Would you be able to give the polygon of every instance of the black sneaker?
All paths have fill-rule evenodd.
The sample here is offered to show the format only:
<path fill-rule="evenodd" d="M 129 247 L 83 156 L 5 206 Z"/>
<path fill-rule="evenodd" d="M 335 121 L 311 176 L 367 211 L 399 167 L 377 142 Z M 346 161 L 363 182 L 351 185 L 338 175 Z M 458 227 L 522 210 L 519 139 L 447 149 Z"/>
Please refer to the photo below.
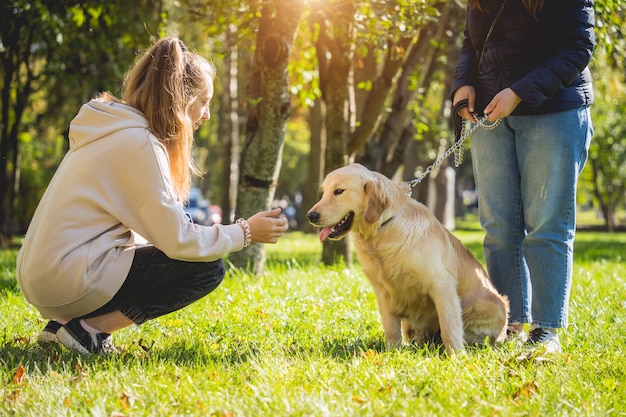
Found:
<path fill-rule="evenodd" d="M 528 336 L 524 330 L 519 330 L 513 326 L 508 326 L 506 332 L 506 336 L 505 340 L 508 341 L 518 342 L 523 344 L 523 343 L 527 342 L 528 338 Z"/>
<path fill-rule="evenodd" d="M 527 343 L 534 345 L 542 345 L 545 349 L 546 353 L 561 353 L 562 350 L 558 334 L 557 335 L 556 330 L 538 327 L 530 331 Z"/>
<path fill-rule="evenodd" d="M 39 334 L 37 339 L 38 343 L 53 343 L 57 341 L 57 332 L 62 326 L 60 323 L 54 320 L 49 320 L 43 330 Z"/>
<path fill-rule="evenodd" d="M 80 323 L 80 319 L 73 319 L 58 330 L 57 335 L 57 340 L 69 349 L 80 353 L 84 355 L 95 354 L 107 354 L 116 353 L 117 351 L 112 342 L 112 338 L 111 334 L 105 333 L 91 334 L 85 330 Z"/>

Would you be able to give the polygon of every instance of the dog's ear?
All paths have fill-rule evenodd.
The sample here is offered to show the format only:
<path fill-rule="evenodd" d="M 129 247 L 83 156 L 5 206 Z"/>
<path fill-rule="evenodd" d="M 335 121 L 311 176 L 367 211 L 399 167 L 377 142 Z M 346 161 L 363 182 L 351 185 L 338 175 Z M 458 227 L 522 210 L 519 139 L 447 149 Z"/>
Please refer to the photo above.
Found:
<path fill-rule="evenodd" d="M 364 187 L 365 202 L 364 203 L 364 220 L 371 224 L 375 223 L 379 219 L 381 215 L 389 206 L 389 201 L 382 192 L 381 186 L 379 180 L 369 180 Z"/>

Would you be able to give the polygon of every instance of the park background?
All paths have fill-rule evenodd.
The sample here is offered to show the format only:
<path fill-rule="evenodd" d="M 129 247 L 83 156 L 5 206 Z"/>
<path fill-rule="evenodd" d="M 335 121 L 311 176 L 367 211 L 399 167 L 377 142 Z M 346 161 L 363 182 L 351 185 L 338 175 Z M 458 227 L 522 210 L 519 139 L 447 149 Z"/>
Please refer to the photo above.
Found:
<path fill-rule="evenodd" d="M 196 159 L 205 174 L 196 184 L 208 200 L 221 208 L 226 223 L 274 205 L 287 205 L 296 210 L 292 228 L 312 232 L 303 216 L 318 198 L 318 186 L 325 173 L 354 160 L 397 180 L 413 180 L 452 144 L 449 87 L 462 41 L 465 14 L 463 1 L 415 0 L 374 1 L 333 0 L 219 1 L 183 0 L 135 1 L 132 8 L 124 1 L 45 1 L 3 0 L 0 21 L 0 243 L 6 247 L 12 237 L 22 235 L 45 188 L 68 147 L 67 127 L 81 105 L 102 91 L 120 92 L 122 77 L 139 52 L 160 36 L 173 34 L 217 65 L 216 95 L 211 105 L 212 119 L 197 132 Z M 626 197 L 626 132 L 622 117 L 626 113 L 625 8 L 623 0 L 596 0 L 597 46 L 591 65 L 596 99 L 592 111 L 595 133 L 588 163 L 580 179 L 579 208 L 594 214 L 586 218 L 610 231 L 619 229 Z M 463 163 L 457 168 L 448 159 L 414 189 L 414 197 L 427 204 L 440 220 L 450 228 L 474 206 L 470 140 Z M 265 248 L 255 244 L 249 250 L 233 255 L 232 263 L 262 271 Z M 323 262 L 334 263 L 339 255 L 350 262 L 349 240 L 336 244 L 324 244 Z"/>
<path fill-rule="evenodd" d="M 598 44 L 591 64 L 596 100 L 592 108 L 595 135 L 579 189 L 579 219 L 572 298 L 572 325 L 562 337 L 565 353 L 553 359 L 516 348 L 475 348 L 465 357 L 447 358 L 436 349 L 413 346 L 386 353 L 373 295 L 351 251 L 349 240 L 321 246 L 302 216 L 318 197 L 318 185 L 326 172 L 353 160 L 402 181 L 416 178 L 452 144 L 449 85 L 460 48 L 464 21 L 463 1 L 303 0 L 228 1 L 222 0 L 52 1 L 0 0 L 0 388 L 0 415 L 223 415 L 625 415 L 626 336 L 623 330 L 626 312 L 624 209 L 626 174 L 626 130 L 622 119 L 626 109 L 626 5 L 623 0 L 595 0 Z M 255 245 L 227 259 L 230 266 L 252 266 L 251 270 L 232 268 L 218 292 L 184 310 L 120 334 L 116 341 L 123 353 L 114 359 L 80 358 L 60 349 L 38 347 L 34 338 L 45 322 L 23 299 L 15 280 L 15 256 L 36 205 L 68 147 L 67 128 L 80 106 L 103 90 L 119 94 L 122 77 L 138 53 L 160 36 L 178 35 L 188 46 L 214 62 L 219 72 L 211 119 L 196 134 L 196 159 L 207 175 L 196 183 L 206 198 L 222 208 L 224 223 L 274 205 L 290 204 L 298 210 L 291 232 L 276 246 Z M 426 204 L 482 260 L 482 232 L 475 221 L 470 141 L 462 164 L 456 168 L 449 159 L 415 188 L 414 197 Z"/>

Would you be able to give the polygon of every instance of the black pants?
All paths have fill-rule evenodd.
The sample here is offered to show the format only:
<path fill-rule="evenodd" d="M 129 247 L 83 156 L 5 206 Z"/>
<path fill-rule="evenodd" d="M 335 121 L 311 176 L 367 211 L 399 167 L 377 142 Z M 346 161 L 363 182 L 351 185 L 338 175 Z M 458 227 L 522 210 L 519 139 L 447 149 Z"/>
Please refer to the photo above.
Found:
<path fill-rule="evenodd" d="M 137 324 L 141 324 L 148 320 L 153 319 L 180 309 L 202 298 L 219 286 L 225 276 L 225 269 L 221 259 L 213 262 L 189 262 L 170 259 L 161 251 L 150 245 L 137 247 L 131 268 L 125 282 L 110 302 L 82 318 L 97 316 L 119 310 L 127 317 Z"/>

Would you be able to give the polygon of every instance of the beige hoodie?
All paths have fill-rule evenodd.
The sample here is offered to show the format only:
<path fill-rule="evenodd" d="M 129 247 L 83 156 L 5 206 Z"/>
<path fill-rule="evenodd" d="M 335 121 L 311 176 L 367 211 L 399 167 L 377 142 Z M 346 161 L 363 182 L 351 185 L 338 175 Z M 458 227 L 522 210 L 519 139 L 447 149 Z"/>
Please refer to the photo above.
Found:
<path fill-rule="evenodd" d="M 36 210 L 17 258 L 17 279 L 24 296 L 48 319 L 69 319 L 89 313 L 107 303 L 121 287 L 130 269 L 136 245 L 149 242 L 173 259 L 188 261 L 213 261 L 232 251 L 241 250 L 245 240 L 239 225 L 200 226 L 189 221 L 173 188 L 166 149 L 149 131 L 147 121 L 141 112 L 126 105 L 105 101 L 93 100 L 83 106 L 70 125 L 70 149 L 53 177 Z"/>

